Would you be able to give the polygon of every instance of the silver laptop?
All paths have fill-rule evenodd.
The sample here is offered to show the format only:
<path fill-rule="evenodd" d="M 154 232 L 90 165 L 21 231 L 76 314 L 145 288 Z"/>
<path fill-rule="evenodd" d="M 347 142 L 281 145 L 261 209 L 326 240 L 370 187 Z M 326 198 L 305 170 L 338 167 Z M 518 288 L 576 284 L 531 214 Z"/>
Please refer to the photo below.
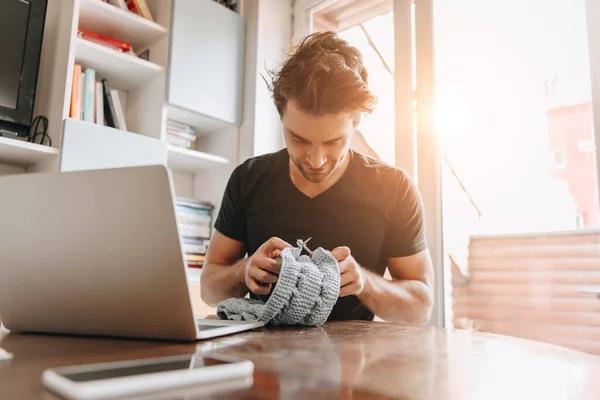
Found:
<path fill-rule="evenodd" d="M 193 313 L 185 262 L 176 220 L 174 190 L 170 171 L 164 165 L 69 172 L 21 174 L 0 177 L 0 319 L 11 332 L 39 332 L 180 340 L 194 340 L 224 335 L 260 327 L 262 322 L 196 319 Z"/>

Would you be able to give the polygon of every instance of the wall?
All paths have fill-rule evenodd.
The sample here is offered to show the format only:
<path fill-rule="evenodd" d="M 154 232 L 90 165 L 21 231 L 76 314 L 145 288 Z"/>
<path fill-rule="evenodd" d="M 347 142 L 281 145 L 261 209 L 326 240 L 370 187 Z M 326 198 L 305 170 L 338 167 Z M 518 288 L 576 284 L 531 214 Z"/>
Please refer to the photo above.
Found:
<path fill-rule="evenodd" d="M 22 173 L 26 172 L 26 169 L 9 165 L 4 164 L 0 164 L 0 176 L 5 175 L 13 174 Z"/>
<path fill-rule="evenodd" d="M 239 163 L 252 156 L 280 150 L 284 145 L 280 119 L 262 75 L 268 78 L 267 71 L 279 67 L 291 42 L 292 28 L 292 9 L 291 0 L 258 0 L 245 2 L 243 12 L 247 22 L 247 40 L 246 45 L 244 109 L 243 122 L 241 129 Z"/>

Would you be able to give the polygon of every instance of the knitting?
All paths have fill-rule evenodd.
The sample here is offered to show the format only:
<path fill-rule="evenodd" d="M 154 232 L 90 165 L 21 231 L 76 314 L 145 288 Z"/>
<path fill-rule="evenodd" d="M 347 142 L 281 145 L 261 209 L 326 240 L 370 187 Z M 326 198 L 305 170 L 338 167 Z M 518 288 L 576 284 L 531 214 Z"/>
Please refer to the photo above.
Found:
<path fill-rule="evenodd" d="M 259 320 L 271 325 L 295 325 L 318 326 L 325 323 L 339 295 L 340 285 L 339 265 L 331 253 L 319 247 L 313 254 L 311 258 L 301 254 L 302 248 L 298 247 L 291 247 L 283 250 L 279 259 L 281 267 L 278 279 L 270 296 L 266 302 L 260 300 L 245 298 L 232 298 L 219 303 L 217 307 L 217 314 L 221 319 L 238 320 Z"/>

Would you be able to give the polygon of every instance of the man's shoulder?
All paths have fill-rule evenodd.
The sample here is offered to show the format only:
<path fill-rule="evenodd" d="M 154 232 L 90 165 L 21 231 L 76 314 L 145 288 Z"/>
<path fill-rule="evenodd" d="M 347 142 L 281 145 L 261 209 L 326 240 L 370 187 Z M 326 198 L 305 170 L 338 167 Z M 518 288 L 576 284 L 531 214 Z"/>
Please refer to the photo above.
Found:
<path fill-rule="evenodd" d="M 251 157 L 245 160 L 236 167 L 233 174 L 242 177 L 246 177 L 255 176 L 262 173 L 268 173 L 275 169 L 279 169 L 284 162 L 287 154 L 285 149 L 283 149 L 278 151 Z"/>
<path fill-rule="evenodd" d="M 405 183 L 409 183 L 413 180 L 408 173 L 402 169 L 391 165 L 381 160 L 356 152 L 355 151 L 354 156 L 355 169 L 360 178 L 372 183 L 395 187 L 399 184 Z"/>
<path fill-rule="evenodd" d="M 283 166 L 287 165 L 288 156 L 286 148 L 278 151 L 260 155 L 249 158 L 244 161 L 235 168 L 232 174 L 231 180 L 246 196 L 259 187 L 278 181 L 279 174 L 283 172 Z"/>
<path fill-rule="evenodd" d="M 264 154 L 248 158 L 240 164 L 237 168 L 238 169 L 246 171 L 255 171 L 263 169 L 268 169 L 271 167 L 281 164 L 284 160 L 284 156 L 287 154 L 286 149 L 283 149 L 278 151 Z"/>

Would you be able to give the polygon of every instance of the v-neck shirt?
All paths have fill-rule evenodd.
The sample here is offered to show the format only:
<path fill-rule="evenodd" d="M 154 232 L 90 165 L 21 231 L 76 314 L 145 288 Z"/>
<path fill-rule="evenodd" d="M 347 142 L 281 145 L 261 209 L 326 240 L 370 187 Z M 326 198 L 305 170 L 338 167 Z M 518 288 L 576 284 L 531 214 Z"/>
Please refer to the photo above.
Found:
<path fill-rule="evenodd" d="M 408 256 L 426 249 L 422 200 L 414 182 L 406 172 L 351 150 L 349 164 L 343 175 L 329 188 L 312 198 L 300 191 L 293 183 L 290 176 L 289 155 L 286 148 L 277 152 L 250 158 L 236 168 L 229 179 L 215 224 L 215 229 L 225 236 L 244 243 L 249 256 L 271 237 L 277 237 L 295 246 L 296 240 L 312 238 L 307 245 L 313 250 L 320 247 L 330 251 L 339 246 L 347 246 L 355 260 L 364 268 L 383 276 L 389 258 Z M 372 320 L 374 316 L 355 295 L 339 298 L 328 320 Z"/>

